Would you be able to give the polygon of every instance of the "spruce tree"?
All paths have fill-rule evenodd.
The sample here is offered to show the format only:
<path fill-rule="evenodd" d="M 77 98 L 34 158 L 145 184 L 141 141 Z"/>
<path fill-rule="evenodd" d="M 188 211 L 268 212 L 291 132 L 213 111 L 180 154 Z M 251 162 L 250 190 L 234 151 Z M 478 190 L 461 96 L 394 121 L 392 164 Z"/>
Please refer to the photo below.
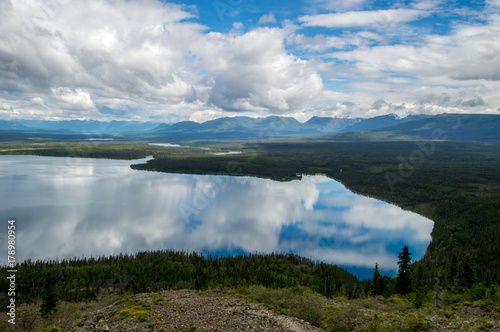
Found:
<path fill-rule="evenodd" d="M 44 275 L 43 287 L 42 296 L 42 302 L 40 310 L 41 317 L 47 317 L 51 312 L 56 310 L 57 299 L 56 294 L 55 287 L 55 283 L 50 272 L 48 270 Z"/>
<path fill-rule="evenodd" d="M 405 245 L 402 250 L 402 251 L 398 256 L 399 259 L 398 264 L 399 265 L 397 278 L 396 283 L 396 289 L 397 293 L 404 295 L 408 294 L 411 290 L 410 268 L 410 264 L 411 260 L 409 250 L 407 246 Z"/>
<path fill-rule="evenodd" d="M 453 255 L 449 266 L 448 275 L 448 281 L 451 285 L 452 284 L 455 282 L 455 278 L 457 277 L 458 269 L 458 260 L 456 255 Z"/>
<path fill-rule="evenodd" d="M 375 270 L 373 276 L 373 295 L 381 295 L 383 291 L 383 282 L 382 277 L 378 270 L 378 263 L 376 263 Z"/>
<path fill-rule="evenodd" d="M 470 256 L 467 252 L 466 254 L 462 256 L 458 269 L 458 282 L 460 286 L 466 288 L 470 289 L 474 283 L 476 275 L 475 274 L 475 266 Z"/>
<path fill-rule="evenodd" d="M 418 266 L 417 275 L 417 280 L 415 290 L 414 306 L 417 308 L 421 308 L 423 304 L 424 296 L 424 286 L 423 279 L 422 266 L 420 265 Z"/>
<path fill-rule="evenodd" d="M 438 272 L 435 278 L 434 291 L 434 307 L 438 307 L 439 296 L 441 291 L 440 281 L 441 277 L 441 271 L 438 271 Z"/>

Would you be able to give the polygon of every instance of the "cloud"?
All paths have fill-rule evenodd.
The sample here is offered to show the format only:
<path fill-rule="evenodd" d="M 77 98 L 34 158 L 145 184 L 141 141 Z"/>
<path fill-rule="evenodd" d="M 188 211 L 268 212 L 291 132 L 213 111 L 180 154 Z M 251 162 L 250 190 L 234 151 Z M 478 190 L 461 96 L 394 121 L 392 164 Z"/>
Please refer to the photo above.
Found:
<path fill-rule="evenodd" d="M 66 88 L 60 87 L 52 90 L 52 94 L 61 102 L 65 104 L 63 108 L 72 109 L 87 109 L 94 108 L 95 106 L 88 92 L 81 89 L 77 89 L 73 90 Z"/>
<path fill-rule="evenodd" d="M 12 107 L 14 111 L 3 111 L 1 117 L 85 118 L 169 121 L 203 119 L 238 114 L 262 115 L 279 114 L 305 119 L 313 115 L 334 116 L 373 116 L 393 111 L 402 116 L 409 112 L 495 112 L 499 105 L 498 86 L 500 79 L 500 43 L 497 39 L 500 22 L 498 1 L 488 1 L 484 11 L 476 8 L 444 8 L 443 1 L 418 0 L 407 7 L 396 5 L 382 8 L 370 0 L 310 0 L 305 13 L 289 10 L 283 27 L 261 25 L 277 23 L 273 13 L 265 11 L 258 21 L 261 26 L 249 28 L 254 16 L 245 17 L 243 7 L 238 9 L 238 20 L 229 23 L 227 32 L 216 32 L 202 23 L 212 22 L 194 7 L 149 0 L 39 1 L 5 1 L 0 2 L 0 104 Z M 448 105 L 437 98 L 424 102 L 429 94 L 453 96 Z M 480 21 L 469 22 L 471 11 L 480 15 Z M 428 19 L 416 29 L 414 22 L 424 17 Z M 447 15 L 450 10 L 458 18 L 451 22 Z M 379 98 L 387 103 L 378 107 Z M 431 34 L 435 26 L 439 33 Z"/>
<path fill-rule="evenodd" d="M 0 35 L 5 42 L 0 44 L 0 101 L 31 99 L 36 95 L 43 99 L 44 109 L 50 108 L 53 115 L 72 109 L 72 116 L 131 117 L 158 117 L 167 109 L 176 109 L 182 119 L 189 119 L 194 113 L 208 111 L 213 113 L 252 111 L 262 114 L 295 111 L 323 89 L 321 77 L 308 62 L 288 53 L 284 45 L 284 40 L 290 32 L 286 29 L 257 28 L 246 33 L 241 33 L 242 24 L 234 23 L 235 30 L 225 34 L 206 31 L 207 27 L 190 21 L 195 17 L 188 7 L 154 1 L 97 0 L 90 2 L 8 2 L 3 4 L 4 9 L 0 23 Z M 276 22 L 271 12 L 261 18 L 261 23 Z M 116 103 L 129 105 L 126 107 L 113 107 Z"/>
<path fill-rule="evenodd" d="M 345 49 L 354 46 L 358 47 L 364 45 L 371 45 L 377 42 L 384 41 L 383 37 L 375 33 L 364 31 L 363 32 L 349 33 L 342 36 L 331 36 L 320 34 L 310 37 L 300 33 L 288 38 L 287 42 L 297 45 L 299 48 L 317 52 L 325 51 L 329 49 Z"/>
<path fill-rule="evenodd" d="M 447 0 L 417 0 L 419 1 L 415 1 L 412 5 L 413 8 L 423 10 L 430 10 L 434 9 L 446 1 Z"/>
<path fill-rule="evenodd" d="M 429 15 L 429 13 L 425 11 L 413 9 L 386 9 L 388 10 L 364 11 L 355 11 L 340 13 L 333 13 L 301 16 L 298 20 L 302 23 L 302 26 L 309 27 L 343 28 L 368 26 L 375 25 L 384 28 L 398 24 L 414 21 L 425 16 Z"/>
<path fill-rule="evenodd" d="M 480 95 L 476 97 L 465 101 L 464 100 L 461 104 L 462 107 L 472 107 L 470 108 L 481 106 L 486 106 L 486 104 Z"/>
<path fill-rule="evenodd" d="M 374 101 L 372 105 L 372 108 L 378 110 L 382 108 L 384 106 L 388 104 L 382 99 L 377 99 L 379 100 Z"/>
<path fill-rule="evenodd" d="M 342 49 L 346 47 L 351 41 L 346 40 L 345 38 L 334 36 L 315 35 L 314 37 L 309 37 L 302 34 L 298 34 L 293 37 L 293 43 L 304 49 L 315 51 L 323 51 L 331 48 Z"/>
<path fill-rule="evenodd" d="M 193 24 L 179 24 L 178 22 L 193 16 L 177 5 L 168 5 L 153 1 L 131 1 L 118 0 L 111 2 L 107 1 L 79 2 L 53 2 L 42 1 L 29 3 L 13 2 L 7 17 L 2 22 L 0 28 L 1 34 L 8 37 L 7 42 L 2 45 L 0 74 L 7 79 L 3 90 L 9 93 L 20 87 L 24 90 L 47 95 L 46 101 L 48 105 L 64 102 L 71 108 L 95 108 L 92 99 L 106 98 L 110 96 L 136 100 L 174 100 L 181 98 L 192 98 L 193 88 L 183 77 L 177 66 L 184 64 L 185 43 L 179 42 L 184 38 L 197 34 L 201 27 Z M 175 43 L 177 47 L 167 47 Z"/>
<path fill-rule="evenodd" d="M 243 28 L 244 26 L 242 22 L 234 22 L 233 24 L 233 28 L 237 30 L 239 30 Z"/>
<path fill-rule="evenodd" d="M 221 108 L 233 111 L 246 111 L 279 113 L 292 111 L 298 109 L 308 100 L 320 92 L 323 87 L 321 77 L 308 62 L 288 54 L 284 45 L 286 34 L 284 30 L 276 28 L 259 28 L 239 36 L 230 36 L 219 34 L 210 34 L 208 45 L 204 46 L 207 55 L 203 63 L 207 73 L 211 78 L 212 85 L 208 102 Z"/>
<path fill-rule="evenodd" d="M 489 6 L 493 7 L 497 7 L 500 8 L 500 0 L 486 0 L 486 2 Z"/>
<path fill-rule="evenodd" d="M 270 14 L 266 14 L 261 17 L 258 22 L 259 25 L 274 24 L 278 23 L 277 22 L 275 18 L 273 13 L 268 13 Z"/>
<path fill-rule="evenodd" d="M 459 81 L 484 79 L 492 81 L 500 80 L 500 44 L 494 36 L 498 35 L 498 25 L 489 26 L 459 26 L 451 36 L 430 35 L 425 38 L 426 43 L 422 45 L 392 45 L 376 46 L 369 48 L 363 47 L 347 52 L 337 52 L 331 55 L 335 58 L 355 62 L 357 67 L 364 73 L 380 73 L 384 71 L 403 73 L 413 73 L 421 77 L 438 76 L 444 76 Z"/>
<path fill-rule="evenodd" d="M 464 94 L 466 93 L 458 93 L 453 96 L 447 93 L 440 94 L 431 94 L 424 97 L 418 102 L 423 105 L 430 104 L 447 107 L 452 107 L 473 108 L 481 106 L 486 106 L 486 104 L 481 96 L 477 96 L 469 97 Z"/>
<path fill-rule="evenodd" d="M 8 105 L 4 105 L 0 104 L 0 110 L 5 111 L 12 111 L 15 109 L 12 106 Z"/>
<path fill-rule="evenodd" d="M 318 7 L 330 11 L 343 11 L 347 9 L 360 9 L 369 0 L 312 0 L 313 8 L 317 8 Z"/>

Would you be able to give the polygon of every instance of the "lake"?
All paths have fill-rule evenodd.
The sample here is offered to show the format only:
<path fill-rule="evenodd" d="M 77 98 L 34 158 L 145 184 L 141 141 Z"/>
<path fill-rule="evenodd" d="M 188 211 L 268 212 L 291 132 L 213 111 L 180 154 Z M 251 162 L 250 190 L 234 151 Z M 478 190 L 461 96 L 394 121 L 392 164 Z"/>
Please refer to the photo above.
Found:
<path fill-rule="evenodd" d="M 17 241 L 17 262 L 26 259 L 48 259 L 103 255 L 161 249 L 183 249 L 221 255 L 252 252 L 268 253 L 278 251 L 293 252 L 306 257 L 343 266 L 362 278 L 371 277 L 375 263 L 378 262 L 382 272 L 394 275 L 397 268 L 397 255 L 404 245 L 409 245 L 413 260 L 422 257 L 429 243 L 433 222 L 419 215 L 375 199 L 352 193 L 340 183 L 323 176 L 304 176 L 300 181 L 280 182 L 260 178 L 205 175 L 172 174 L 131 170 L 130 166 L 147 160 L 122 161 L 118 160 L 29 156 L 0 156 L 0 220 L 4 221 L 0 234 L 0 248 L 6 248 L 7 219 L 16 219 Z M 6 255 L 1 255 L 0 264 L 6 264 Z"/>

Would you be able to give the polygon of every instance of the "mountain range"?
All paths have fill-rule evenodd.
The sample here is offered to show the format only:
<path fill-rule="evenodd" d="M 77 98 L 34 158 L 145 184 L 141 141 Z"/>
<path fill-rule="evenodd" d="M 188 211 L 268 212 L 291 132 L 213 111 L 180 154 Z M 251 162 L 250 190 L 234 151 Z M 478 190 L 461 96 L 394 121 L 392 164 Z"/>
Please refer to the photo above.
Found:
<path fill-rule="evenodd" d="M 329 139 L 338 140 L 353 141 L 366 140 L 370 141 L 377 140 L 441 140 L 464 141 L 500 141 L 500 115 L 490 114 L 440 114 L 435 116 L 425 118 L 418 120 L 403 122 L 393 126 L 364 131 L 352 131 L 329 135 Z"/>
<path fill-rule="evenodd" d="M 190 121 L 185 121 L 170 125 L 162 125 L 150 132 L 156 136 L 178 138 L 190 137 L 194 135 L 198 138 L 244 138 L 259 137 L 280 136 L 301 135 L 319 133 L 328 133 L 337 132 L 349 125 L 361 121 L 357 119 L 313 118 L 305 123 L 301 123 L 294 118 L 288 117 L 269 116 L 265 118 L 237 117 L 228 117 L 220 118 L 202 123 L 198 123 Z"/>
<path fill-rule="evenodd" d="M 93 120 L 67 120 L 59 121 L 37 120 L 0 120 L 0 131 L 49 132 L 83 133 L 98 134 L 107 134 L 125 132 L 143 131 L 159 127 L 160 123 L 146 122 L 114 121 L 104 122 Z"/>
<path fill-rule="evenodd" d="M 150 122 L 138 122 L 116 121 L 107 122 L 75 120 L 61 121 L 31 120 L 0 120 L 0 132 L 38 132 L 65 133 L 116 134 L 120 136 L 145 138 L 153 140 L 212 139 L 239 139 L 260 138 L 284 136 L 315 136 L 333 140 L 379 140 L 436 139 L 474 141 L 500 141 L 500 115 L 488 114 L 469 114 L 411 115 L 401 118 L 394 114 L 390 114 L 366 119 L 353 118 L 313 117 L 306 122 L 302 123 L 291 117 L 270 116 L 265 118 L 237 117 L 225 117 L 200 123 L 191 121 L 184 121 L 173 124 L 162 124 Z"/>
<path fill-rule="evenodd" d="M 285 117 L 271 116 L 264 118 L 236 117 L 228 117 L 220 118 L 202 123 L 190 121 L 185 121 L 170 125 L 163 124 L 148 133 L 154 136 L 165 138 L 180 139 L 205 138 L 247 138 L 264 137 L 287 136 L 319 136 L 331 133 L 336 133 L 344 131 L 363 130 L 371 130 L 384 128 L 407 122 L 430 117 L 427 115 L 409 116 L 404 118 L 400 118 L 394 114 L 390 114 L 367 119 L 353 118 L 313 117 L 306 122 L 302 123 L 291 117 Z"/>

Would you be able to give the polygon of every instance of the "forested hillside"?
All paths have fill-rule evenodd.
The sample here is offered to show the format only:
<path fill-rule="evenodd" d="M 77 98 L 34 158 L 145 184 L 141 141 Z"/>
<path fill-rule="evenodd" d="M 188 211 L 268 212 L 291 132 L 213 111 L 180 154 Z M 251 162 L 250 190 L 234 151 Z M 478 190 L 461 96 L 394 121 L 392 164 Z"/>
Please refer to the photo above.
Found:
<path fill-rule="evenodd" d="M 306 286 L 317 292 L 330 297 L 337 294 L 342 294 L 350 297 L 357 296 L 363 291 L 363 286 L 352 274 L 337 266 L 313 261 L 293 254 L 276 253 L 270 254 L 252 254 L 227 257 L 209 257 L 193 252 L 166 250 L 168 251 L 141 252 L 136 254 L 122 254 L 115 256 L 92 258 L 77 258 L 59 261 L 25 261 L 17 266 L 17 304 L 34 302 L 42 297 L 44 275 L 48 272 L 56 286 L 57 298 L 67 301 L 84 301 L 94 299 L 103 294 L 129 292 L 138 293 L 150 290 L 189 288 L 194 289 L 203 289 L 221 287 L 235 288 L 239 286 L 262 285 L 271 288 L 281 288 L 295 286 Z M 0 281 L 0 302 L 2 307 L 6 309 L 9 280 L 3 277 Z M 7 267 L 1 267 L 2 276 L 6 274 Z"/>

